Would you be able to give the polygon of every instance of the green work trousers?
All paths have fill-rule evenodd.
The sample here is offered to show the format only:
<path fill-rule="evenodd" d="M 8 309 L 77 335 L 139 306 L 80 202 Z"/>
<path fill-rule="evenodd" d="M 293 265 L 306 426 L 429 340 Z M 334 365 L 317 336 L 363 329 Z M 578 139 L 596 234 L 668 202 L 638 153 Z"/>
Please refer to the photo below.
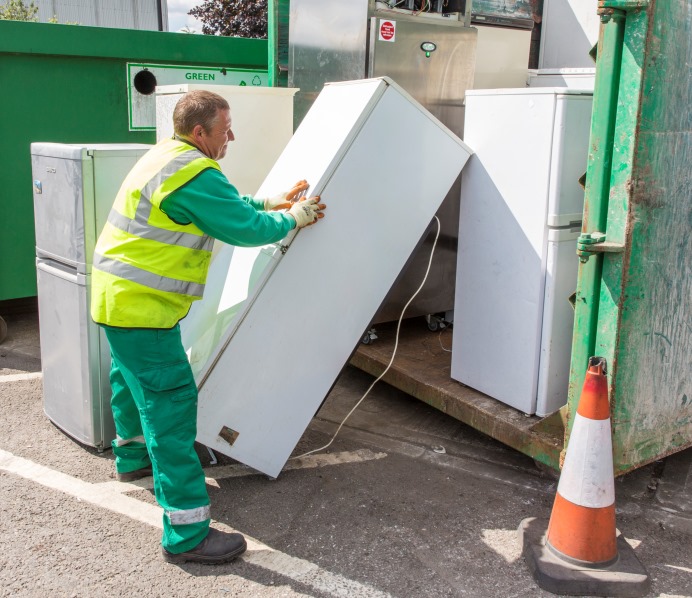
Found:
<path fill-rule="evenodd" d="M 111 402 L 117 437 L 112 444 L 116 460 L 116 470 L 120 473 L 131 472 L 152 465 L 156 500 L 164 508 L 162 546 L 170 552 L 179 553 L 192 549 L 206 537 L 209 527 L 209 501 L 203 470 L 194 448 L 197 416 L 197 387 L 181 341 L 179 325 L 171 329 L 131 329 L 103 327 L 110 345 L 112 362 L 110 377 L 112 392 Z"/>

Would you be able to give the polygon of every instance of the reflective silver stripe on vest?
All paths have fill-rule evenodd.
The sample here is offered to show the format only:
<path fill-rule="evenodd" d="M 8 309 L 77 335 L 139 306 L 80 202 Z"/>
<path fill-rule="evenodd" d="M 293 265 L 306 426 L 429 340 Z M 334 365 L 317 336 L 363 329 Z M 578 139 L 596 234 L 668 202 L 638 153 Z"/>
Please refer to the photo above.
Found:
<path fill-rule="evenodd" d="M 196 149 L 191 149 L 182 153 L 171 160 L 156 174 L 145 184 L 141 191 L 140 205 L 138 207 L 137 211 L 141 209 L 146 210 L 145 221 L 148 219 L 152 205 L 151 198 L 155 192 L 165 181 L 191 162 L 201 158 L 206 158 L 206 156 Z M 147 204 L 142 207 L 142 203 Z"/>
<path fill-rule="evenodd" d="M 112 209 L 108 217 L 108 222 L 114 227 L 127 233 L 132 234 L 143 239 L 154 240 L 166 244 L 180 246 L 196 250 L 212 251 L 214 239 L 206 235 L 201 236 L 189 233 L 172 231 L 151 226 L 146 221 L 142 222 L 140 211 L 137 212 L 134 221 Z"/>
<path fill-rule="evenodd" d="M 99 254 L 94 253 L 92 265 L 96 269 L 151 288 L 162 291 L 193 296 L 198 297 L 202 297 L 204 290 L 204 285 L 192 282 L 184 281 L 159 275 L 141 269 L 126 263 L 107 258 Z"/>
<path fill-rule="evenodd" d="M 120 447 L 128 444 L 134 442 L 139 442 L 145 444 L 145 440 L 144 436 L 140 435 L 135 437 L 124 439 L 116 435 L 116 446 Z"/>
<path fill-rule="evenodd" d="M 197 250 L 211 251 L 213 244 L 213 239 L 205 235 L 201 236 L 189 233 L 172 231 L 154 227 L 148 222 L 153 208 L 151 197 L 164 182 L 184 167 L 197 159 L 206 157 L 199 151 L 195 149 L 184 152 L 170 161 L 143 186 L 133 220 L 112 209 L 107 220 L 114 227 L 144 239 L 150 239 L 171 245 L 175 245 Z"/>
<path fill-rule="evenodd" d="M 187 510 L 165 511 L 165 513 L 168 517 L 172 525 L 183 525 L 196 523 L 205 521 L 210 519 L 210 505 Z"/>

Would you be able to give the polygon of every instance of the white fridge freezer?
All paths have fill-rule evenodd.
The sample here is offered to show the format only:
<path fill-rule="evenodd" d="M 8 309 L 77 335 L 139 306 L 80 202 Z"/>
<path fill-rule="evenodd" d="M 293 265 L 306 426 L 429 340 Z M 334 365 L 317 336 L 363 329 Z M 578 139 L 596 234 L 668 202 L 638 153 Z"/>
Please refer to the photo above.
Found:
<path fill-rule="evenodd" d="M 82 443 L 102 449 L 108 447 L 115 434 L 110 407 L 110 355 L 105 335 L 90 318 L 89 309 L 92 254 L 96 240 L 106 220 L 118 189 L 132 166 L 151 146 L 140 144 L 90 144 L 31 143 L 31 150 L 36 241 L 38 296 L 44 411 L 53 423 Z"/>
<path fill-rule="evenodd" d="M 326 85 L 260 188 L 258 195 L 273 195 L 303 177 L 311 184 L 308 195 L 320 194 L 327 207 L 323 221 L 296 232 L 280 243 L 255 249 L 224 247 L 214 260 L 201 308 L 196 313 L 197 321 L 185 325 L 197 333 L 188 349 L 200 389 L 198 416 L 198 441 L 269 475 L 277 476 L 312 418 L 329 391 L 471 153 L 468 147 L 390 79 L 379 78 Z M 397 167 L 396 157 L 410 156 L 410 167 Z"/>
<path fill-rule="evenodd" d="M 562 88 L 515 89 L 471 91 L 467 93 L 465 140 L 476 151 L 462 177 L 459 242 L 451 375 L 455 379 L 528 414 L 546 415 L 566 404 L 573 319 L 573 311 L 568 299 L 576 288 L 577 270 L 576 241 L 580 233 L 584 192 L 578 181 L 586 169 L 593 92 Z"/>

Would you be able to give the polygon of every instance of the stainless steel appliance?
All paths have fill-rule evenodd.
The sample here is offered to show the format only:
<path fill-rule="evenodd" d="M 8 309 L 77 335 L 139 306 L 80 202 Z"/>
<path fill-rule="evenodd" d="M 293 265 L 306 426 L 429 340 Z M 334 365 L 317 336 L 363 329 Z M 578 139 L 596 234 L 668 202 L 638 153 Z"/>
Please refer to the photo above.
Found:
<path fill-rule="evenodd" d="M 392 78 L 461 138 L 464 120 L 463 102 L 465 93 L 473 84 L 477 31 L 470 27 L 470 3 L 409 0 L 398 2 L 376 2 L 372 0 L 291 0 L 289 29 L 289 85 L 302 90 L 296 95 L 295 122 L 299 123 L 325 83 L 383 76 Z M 453 310 L 460 184 L 457 179 L 437 214 L 443 225 L 430 275 L 425 287 L 408 309 L 407 317 Z M 381 322 L 397 319 L 403 307 L 423 279 L 434 237 L 434 227 L 430 225 L 424 234 L 421 243 L 383 303 L 374 321 Z M 372 159 L 378 161 L 382 170 L 433 169 L 440 156 L 416 151 L 381 151 L 373 147 Z M 390 225 L 396 229 L 398 216 L 394 207 Z"/>
<path fill-rule="evenodd" d="M 105 336 L 89 315 L 91 265 L 94 246 L 120 185 L 131 168 L 150 146 L 138 144 L 101 144 L 87 145 L 48 143 L 31 143 L 34 201 L 41 356 L 43 375 L 43 404 L 46 415 L 59 427 L 82 443 L 102 449 L 108 447 L 115 434 L 110 407 L 109 350 Z"/>

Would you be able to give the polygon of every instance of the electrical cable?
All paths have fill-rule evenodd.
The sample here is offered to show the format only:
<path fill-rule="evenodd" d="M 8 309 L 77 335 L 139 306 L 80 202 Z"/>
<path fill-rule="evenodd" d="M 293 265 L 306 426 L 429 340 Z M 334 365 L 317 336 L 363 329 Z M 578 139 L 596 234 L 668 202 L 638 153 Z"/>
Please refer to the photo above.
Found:
<path fill-rule="evenodd" d="M 434 242 L 431 250 L 427 268 L 423 279 L 419 287 L 411 297 L 404 307 L 398 320 L 396 332 L 394 349 L 388 365 L 385 369 L 371 384 L 363 395 L 342 421 L 333 436 L 327 444 L 319 448 L 315 449 L 294 457 L 294 459 L 301 458 L 323 450 L 329 447 L 335 439 L 345 423 L 368 395 L 372 389 L 384 376 L 388 372 L 392 365 L 398 348 L 400 329 L 402 320 L 407 309 L 412 302 L 422 289 L 426 282 L 429 274 L 435 250 L 441 230 L 441 224 L 438 216 L 433 216 L 437 223 L 437 230 Z"/>

